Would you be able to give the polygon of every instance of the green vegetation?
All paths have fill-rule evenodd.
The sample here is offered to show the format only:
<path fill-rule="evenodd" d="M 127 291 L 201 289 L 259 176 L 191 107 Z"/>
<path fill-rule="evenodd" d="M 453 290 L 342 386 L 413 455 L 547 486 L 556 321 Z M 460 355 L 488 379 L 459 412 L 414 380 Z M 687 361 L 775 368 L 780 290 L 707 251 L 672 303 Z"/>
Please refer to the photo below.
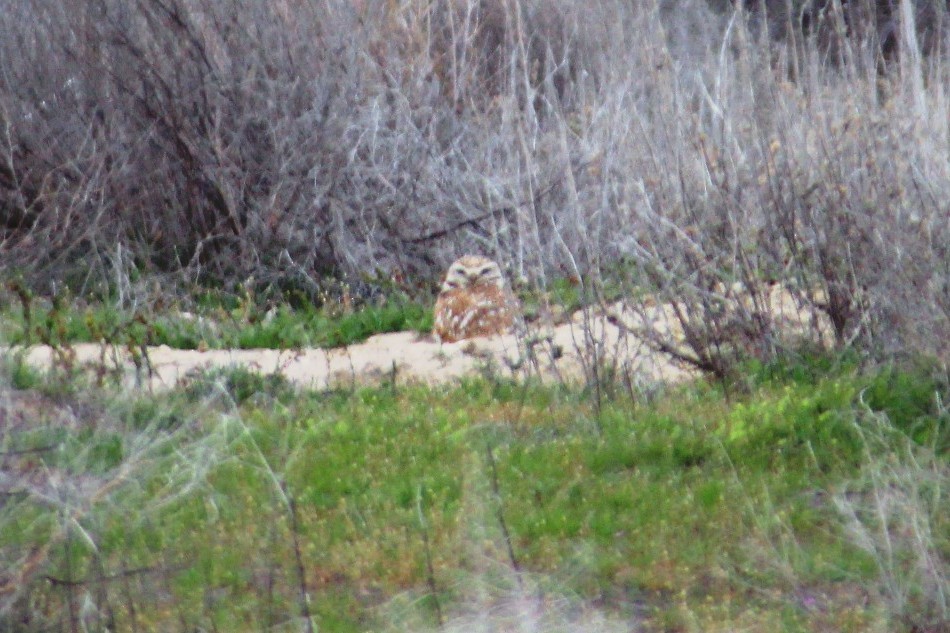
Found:
<path fill-rule="evenodd" d="M 701 382 L 670 389 L 647 403 L 616 399 L 596 407 L 573 388 L 472 378 L 450 388 L 384 387 L 331 392 L 295 392 L 282 380 L 239 372 L 211 374 L 176 392 L 128 400 L 97 391 L 78 400 L 75 393 L 36 395 L 36 376 L 6 370 L 8 423 L 0 436 L 5 471 L 18 479 L 0 509 L 0 586 L 13 582 L 8 624 L 67 628 L 71 612 L 90 630 L 262 630 L 277 626 L 300 630 L 306 613 L 320 631 L 434 630 L 440 617 L 495 608 L 495 602 L 524 590 L 539 604 L 594 603 L 606 614 L 649 631 L 940 631 L 948 622 L 950 435 L 946 376 L 928 367 L 862 369 L 854 362 L 818 358 L 758 369 L 740 396 Z"/>
<path fill-rule="evenodd" d="M 164 345 L 177 349 L 292 349 L 310 347 L 339 347 L 360 342 L 376 334 L 401 331 L 431 332 L 432 326 L 431 301 L 413 301 L 393 289 L 391 298 L 353 307 L 340 300 L 327 300 L 318 308 L 296 296 L 278 297 L 276 305 L 245 292 L 241 297 L 208 291 L 197 293 L 192 310 L 162 310 L 150 308 L 116 308 L 116 302 L 99 299 L 74 300 L 67 291 L 50 299 L 38 297 L 18 284 L 13 284 L 19 292 L 4 294 L 0 288 L 0 340 L 10 345 L 46 344 L 56 347 L 78 343 L 103 342 L 121 346 Z M 568 315 L 593 301 L 593 295 L 585 297 L 579 282 L 566 277 L 553 280 L 546 291 L 524 288 L 519 297 L 527 319 L 536 318 L 548 302 Z M 620 292 L 619 285 L 613 283 L 598 291 L 598 297 L 615 300 Z"/>
<path fill-rule="evenodd" d="M 0 411 L 0 631 L 557 631 L 950 633 L 950 410 L 948 277 L 950 106 L 946 3 L 794 0 L 656 2 L 300 2 L 248 2 L 100 0 L 80 14 L 29 1 L 5 3 L 0 15 L 0 107 L 4 152 L 0 173 Z M 491 370 L 448 387 L 402 386 L 394 362 L 388 383 L 374 388 L 301 392 L 283 377 L 233 369 L 155 380 L 148 344 L 193 349 L 338 347 L 390 330 L 431 330 L 431 293 L 444 265 L 465 252 L 480 252 L 502 263 L 529 319 L 558 323 L 586 304 L 624 335 L 585 335 L 584 387 L 505 382 Z M 659 350 L 717 378 L 672 386 L 645 385 L 611 361 L 611 348 L 632 356 Z M 515 365 L 568 356 L 567 346 L 531 332 Z M 801 354 L 775 363 L 775 354 L 809 343 L 849 350 L 844 355 Z M 100 357 L 81 369 L 75 343 L 100 342 Z M 456 353 L 483 362 L 480 346 L 462 344 Z M 33 351 L 50 369 L 46 374 L 25 361 Z"/>
<path fill-rule="evenodd" d="M 292 308 L 287 302 L 268 309 L 247 296 L 241 301 L 217 297 L 203 301 L 198 312 L 166 311 L 162 313 L 149 309 L 121 309 L 105 302 L 85 304 L 57 296 L 51 301 L 39 300 L 29 294 L 17 302 L 0 296 L 0 304 L 8 306 L 0 312 L 0 340 L 16 345 L 41 343 L 56 346 L 75 343 L 104 341 L 121 345 L 165 345 L 179 349 L 199 349 L 337 347 L 360 342 L 375 334 L 405 330 L 430 331 L 432 323 L 431 310 L 422 304 L 402 298 L 346 309 L 339 302 L 318 308 L 303 304 Z"/>

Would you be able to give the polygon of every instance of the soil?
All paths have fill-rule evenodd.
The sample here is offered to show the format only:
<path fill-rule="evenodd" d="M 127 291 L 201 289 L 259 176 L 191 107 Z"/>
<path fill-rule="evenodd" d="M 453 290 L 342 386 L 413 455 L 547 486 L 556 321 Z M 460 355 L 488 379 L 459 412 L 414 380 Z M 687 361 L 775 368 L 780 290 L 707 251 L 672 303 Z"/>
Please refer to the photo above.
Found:
<path fill-rule="evenodd" d="M 68 362 L 102 374 L 118 375 L 129 386 L 144 386 L 153 389 L 171 389 L 203 369 L 236 366 L 264 373 L 278 372 L 297 385 L 316 389 L 385 382 L 445 384 L 482 371 L 512 377 L 537 376 L 545 380 L 583 382 L 593 376 L 595 367 L 616 369 L 622 378 L 639 387 L 679 381 L 699 374 L 697 369 L 678 363 L 636 334 L 647 329 L 673 346 L 682 346 L 683 335 L 669 305 L 640 305 L 636 311 L 619 302 L 605 310 L 579 312 L 558 325 L 529 325 L 518 334 L 476 338 L 454 343 L 439 344 L 433 337 L 412 332 L 375 335 L 364 342 L 336 349 L 181 350 L 162 346 L 146 348 L 147 364 L 140 360 L 138 372 L 131 354 L 123 348 L 106 348 L 97 344 L 75 344 Z M 815 308 L 803 308 L 787 290 L 776 286 L 766 298 L 767 308 L 785 333 L 808 330 L 816 315 Z M 40 346 L 25 350 L 26 361 L 39 368 L 61 363 L 55 350 Z M 741 309 L 743 298 L 732 305 Z"/>
<path fill-rule="evenodd" d="M 597 363 L 619 362 L 637 381 L 664 382 L 683 378 L 691 373 L 648 349 L 642 340 L 626 335 L 606 318 L 586 318 L 580 313 L 566 323 L 545 328 L 531 328 L 526 333 L 476 338 L 458 342 L 440 344 L 432 336 L 409 332 L 376 335 L 361 343 L 333 349 L 274 350 L 270 349 L 201 351 L 174 349 L 165 346 L 147 347 L 147 362 L 136 372 L 134 360 L 128 350 L 89 343 L 73 345 L 68 362 L 100 373 L 119 374 L 125 383 L 159 389 L 172 388 L 202 370 L 219 367 L 242 367 L 263 373 L 278 372 L 299 386 L 318 389 L 390 381 L 435 384 L 451 383 L 466 375 L 489 371 L 501 376 L 537 376 L 549 380 L 581 381 Z M 36 346 L 25 351 L 26 362 L 38 368 L 47 368 L 64 362 L 50 347 Z"/>

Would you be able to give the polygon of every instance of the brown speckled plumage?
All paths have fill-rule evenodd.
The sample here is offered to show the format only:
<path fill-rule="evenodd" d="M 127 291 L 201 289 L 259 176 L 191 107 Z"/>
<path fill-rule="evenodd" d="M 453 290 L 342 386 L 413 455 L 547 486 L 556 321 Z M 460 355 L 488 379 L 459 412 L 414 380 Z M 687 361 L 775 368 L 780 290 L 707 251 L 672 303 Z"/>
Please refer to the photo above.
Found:
<path fill-rule="evenodd" d="M 478 256 L 465 256 L 453 263 L 448 270 L 435 306 L 433 334 L 443 342 L 452 342 L 478 336 L 488 336 L 503 333 L 513 325 L 515 311 L 515 304 L 504 283 L 499 266 L 494 261 Z"/>

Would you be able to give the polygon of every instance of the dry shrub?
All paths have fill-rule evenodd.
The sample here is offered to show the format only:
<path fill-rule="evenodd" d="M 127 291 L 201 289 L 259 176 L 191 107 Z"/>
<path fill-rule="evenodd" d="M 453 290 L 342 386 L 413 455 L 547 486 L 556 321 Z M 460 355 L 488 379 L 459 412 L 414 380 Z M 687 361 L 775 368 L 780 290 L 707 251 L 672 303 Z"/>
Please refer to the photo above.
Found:
<path fill-rule="evenodd" d="M 0 271 L 22 273 L 34 281 L 65 280 L 82 291 L 120 286 L 122 276 L 160 272 L 232 286 L 247 282 L 316 291 L 329 276 L 432 280 L 458 254 L 478 251 L 504 262 L 513 278 L 545 289 L 556 276 L 578 279 L 586 299 L 604 299 L 609 288 L 674 304 L 690 362 L 722 374 L 748 354 L 766 359 L 794 345 L 765 305 L 775 283 L 789 290 L 806 316 L 817 310 L 831 320 L 834 342 L 888 353 L 908 349 L 946 356 L 950 302 L 948 271 L 947 69 L 941 49 L 942 6 L 904 3 L 886 14 L 896 53 L 883 65 L 879 30 L 853 27 L 836 30 L 842 52 L 833 56 L 812 31 L 770 41 L 753 29 L 757 16 L 701 1 L 549 3 L 538 0 L 379 0 L 221 5 L 205 0 L 173 0 L 131 5 L 113 0 L 74 0 L 55 7 L 35 0 L 6 0 L 1 14 L 0 113 L 5 133 L 0 142 Z M 810 338 L 819 339 L 824 327 L 817 319 Z"/>
<path fill-rule="evenodd" d="M 879 77 L 873 59 L 843 67 L 827 65 L 814 49 L 797 61 L 802 71 L 798 83 L 789 82 L 773 65 L 776 54 L 786 60 L 798 53 L 790 49 L 762 48 L 736 18 L 727 30 L 719 60 L 707 59 L 688 82 L 680 74 L 671 80 L 675 92 L 665 107 L 657 101 L 640 128 L 642 156 L 632 156 L 630 208 L 637 235 L 619 235 L 661 301 L 670 302 L 687 351 L 682 359 L 722 375 L 750 355 L 766 360 L 801 344 L 800 327 L 789 333 L 768 305 L 778 283 L 801 305 L 797 322 L 812 321 L 810 340 L 821 341 L 829 321 L 836 345 L 855 345 L 879 355 L 912 350 L 946 357 L 948 326 L 948 237 L 950 211 L 941 192 L 949 183 L 946 162 L 936 157 L 946 149 L 946 68 L 940 57 L 921 57 L 908 27 L 900 66 Z M 659 332 L 652 332 L 656 345 L 667 350 L 672 343 Z M 855 41 L 855 51 L 872 50 Z"/>

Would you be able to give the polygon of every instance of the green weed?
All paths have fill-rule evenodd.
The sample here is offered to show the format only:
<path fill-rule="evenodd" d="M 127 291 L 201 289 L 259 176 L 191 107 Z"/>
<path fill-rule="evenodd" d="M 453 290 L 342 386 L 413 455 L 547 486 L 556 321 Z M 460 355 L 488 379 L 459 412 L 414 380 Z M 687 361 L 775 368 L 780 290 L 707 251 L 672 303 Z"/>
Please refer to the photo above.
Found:
<path fill-rule="evenodd" d="M 432 328 L 432 311 L 418 303 L 395 299 L 378 305 L 368 304 L 350 311 L 304 305 L 293 308 L 287 303 L 269 309 L 248 298 L 243 300 L 203 299 L 196 302 L 201 308 L 198 313 L 165 311 L 160 314 L 145 308 L 133 310 L 121 309 L 110 303 L 87 304 L 62 296 L 51 302 L 37 299 L 31 294 L 25 294 L 21 303 L 9 302 L 0 315 L 1 336 L 11 345 L 26 345 L 40 343 L 57 346 L 88 342 L 128 345 L 165 345 L 179 349 L 253 349 L 257 348 L 286 349 L 309 347 L 338 347 L 360 342 L 375 334 L 407 330 L 426 332 Z"/>

